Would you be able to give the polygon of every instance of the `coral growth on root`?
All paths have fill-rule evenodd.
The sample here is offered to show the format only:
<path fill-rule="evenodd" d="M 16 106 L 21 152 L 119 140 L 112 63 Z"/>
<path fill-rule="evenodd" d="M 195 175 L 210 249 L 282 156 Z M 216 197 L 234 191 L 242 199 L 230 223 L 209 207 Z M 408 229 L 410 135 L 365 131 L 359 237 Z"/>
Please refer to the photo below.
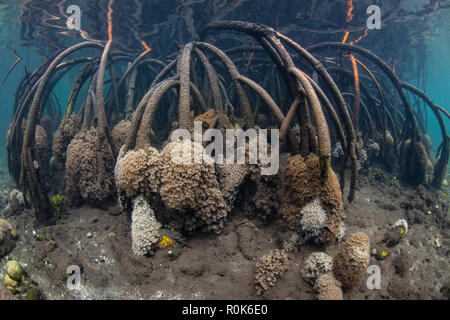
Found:
<path fill-rule="evenodd" d="M 148 147 L 147 149 L 140 149 L 136 151 L 130 151 L 123 155 L 122 154 L 124 151 L 122 147 L 118 157 L 115 168 L 115 178 L 118 195 L 124 192 L 128 198 L 132 199 L 141 194 L 150 197 L 152 193 L 157 193 L 159 190 L 161 182 L 160 172 L 162 164 L 158 150 L 152 147 Z"/>
<path fill-rule="evenodd" d="M 168 214 L 162 214 L 171 224 L 173 228 L 190 232 L 198 228 L 217 233 L 221 232 L 226 215 L 233 209 L 236 198 L 244 181 L 249 180 L 256 185 L 254 192 L 244 205 L 257 211 L 261 218 L 272 216 L 276 213 L 279 205 L 275 192 L 280 186 L 274 183 L 274 177 L 262 176 L 260 172 L 261 164 L 229 164 L 215 165 L 213 159 L 205 154 L 202 145 L 186 140 L 168 143 L 160 153 L 154 148 L 148 145 L 148 149 L 132 150 L 123 155 L 125 149 L 121 148 L 115 168 L 115 179 L 120 202 L 124 208 L 127 199 L 133 199 L 140 195 L 145 195 L 149 201 L 153 201 L 156 207 L 161 199 Z M 200 163 L 195 163 L 194 154 L 200 156 Z M 177 160 L 174 156 L 186 157 Z M 246 150 L 248 155 L 248 146 L 244 146 Z"/>
<path fill-rule="evenodd" d="M 212 158 L 204 154 L 204 148 L 200 145 L 187 140 L 170 142 L 161 152 L 162 163 L 160 194 L 167 209 L 175 211 L 178 217 L 188 218 L 185 222 L 185 228 L 192 230 L 197 227 L 202 226 L 208 231 L 218 233 L 222 231 L 224 221 L 227 215 L 227 206 L 219 186 L 215 173 L 215 166 Z M 201 163 L 195 163 L 194 155 L 199 155 L 202 159 Z M 178 157 L 185 157 L 180 159 L 174 160 Z"/>
<path fill-rule="evenodd" d="M 36 127 L 35 139 L 36 149 L 39 156 L 40 161 L 46 166 L 50 158 L 49 138 L 45 130 L 42 126 L 38 125 Z"/>
<path fill-rule="evenodd" d="M 208 129 L 213 128 L 215 124 L 217 121 L 217 117 L 215 109 L 209 109 L 209 110 L 202 114 L 201 114 L 194 118 L 194 121 L 200 122 L 202 123 L 202 127 L 204 130 Z"/>
<path fill-rule="evenodd" d="M 112 139 L 114 143 L 116 149 L 119 150 L 125 143 L 128 135 L 131 128 L 131 121 L 127 120 L 122 120 L 115 126 L 111 133 Z"/>
<path fill-rule="evenodd" d="M 401 163 L 401 167 L 404 168 L 404 172 L 409 183 L 415 186 L 421 185 L 427 185 L 431 184 L 433 176 L 433 166 L 428 157 L 425 146 L 421 142 L 417 142 L 411 147 L 411 140 L 409 139 L 401 145 L 400 155 Z"/>
<path fill-rule="evenodd" d="M 75 136 L 81 129 L 81 122 L 80 118 L 77 114 L 73 113 L 70 117 L 62 121 L 57 130 L 53 139 L 53 146 L 52 146 L 54 158 L 54 162 L 56 169 L 63 170 L 65 166 L 67 149 L 71 141 Z"/>
<path fill-rule="evenodd" d="M 65 179 L 65 199 L 69 205 L 78 205 L 82 200 L 94 203 L 102 202 L 113 197 L 115 189 L 114 176 L 114 168 L 115 160 L 109 147 L 105 140 L 101 145 L 101 150 L 97 150 L 97 138 L 98 133 L 97 129 L 93 128 L 88 131 L 78 133 L 68 146 L 67 153 Z"/>
<path fill-rule="evenodd" d="M 321 179 L 320 162 L 318 155 L 311 155 L 305 160 L 301 155 L 297 155 L 288 159 L 286 167 L 285 180 L 286 189 L 284 198 L 280 209 L 280 213 L 283 220 L 283 225 L 288 229 L 296 232 L 307 231 L 308 241 L 312 234 L 316 234 L 315 239 L 317 242 L 328 245 L 334 242 L 341 226 L 343 203 L 338 179 L 330 167 L 325 178 Z M 323 210 L 326 212 L 326 219 L 322 226 Z M 308 231 L 310 222 L 314 221 L 313 226 L 313 230 Z M 303 213 L 307 213 L 308 217 L 303 218 Z M 317 202 L 313 206 L 313 201 Z M 318 230 L 322 230 L 319 234 Z M 320 199 L 320 206 L 318 202 Z"/>
<path fill-rule="evenodd" d="M 301 214 L 300 225 L 301 233 L 305 241 L 316 238 L 322 231 L 325 225 L 327 213 L 325 211 L 322 207 L 319 198 L 312 201 L 314 202 L 309 203 L 301 209 Z"/>
<path fill-rule="evenodd" d="M 239 188 L 243 182 L 245 178 L 249 175 L 250 169 L 248 165 L 244 164 L 220 164 L 216 166 L 216 174 L 219 184 L 221 190 L 224 198 L 230 211 L 234 204 L 239 192 Z"/>
<path fill-rule="evenodd" d="M 235 158 L 245 157 L 245 163 L 221 164 L 216 164 L 216 175 L 218 179 L 221 190 L 228 206 L 228 211 L 231 211 L 236 204 L 241 206 L 246 214 L 250 216 L 256 216 L 261 219 L 266 221 L 276 216 L 280 205 L 280 202 L 278 193 L 281 187 L 281 180 L 279 172 L 267 175 L 262 174 L 262 170 L 268 166 L 256 157 L 254 146 L 265 149 L 270 155 L 271 149 L 269 144 L 261 145 L 258 139 L 253 138 L 244 145 L 238 146 L 235 152 Z M 235 203 L 239 197 L 239 204 Z M 255 161 L 250 161 L 251 157 Z"/>
<path fill-rule="evenodd" d="M 41 166 L 47 167 L 48 162 L 50 158 L 50 151 L 49 138 L 47 133 L 45 129 L 40 125 L 36 125 L 35 137 L 34 142 L 35 140 L 35 145 L 36 151 L 38 155 L 40 163 Z M 23 120 L 22 125 L 22 130 L 25 134 L 27 120 Z"/>
<path fill-rule="evenodd" d="M 433 165 L 434 178 L 434 182 L 436 185 L 436 187 L 440 187 L 445 177 L 445 175 L 447 171 L 447 165 L 444 160 L 443 157 L 438 157 L 435 161 Z"/>

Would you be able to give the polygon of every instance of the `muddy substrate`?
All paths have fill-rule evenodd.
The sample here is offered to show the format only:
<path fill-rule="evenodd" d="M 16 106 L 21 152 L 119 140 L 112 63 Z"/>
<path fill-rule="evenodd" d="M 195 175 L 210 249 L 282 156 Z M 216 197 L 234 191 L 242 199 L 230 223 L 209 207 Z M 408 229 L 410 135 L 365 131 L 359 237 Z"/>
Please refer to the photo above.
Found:
<path fill-rule="evenodd" d="M 339 249 L 339 243 L 324 250 L 311 244 L 305 245 L 297 251 L 288 253 L 289 269 L 276 284 L 263 297 L 257 296 L 254 284 L 255 263 L 263 254 L 280 247 L 281 225 L 277 220 L 267 225 L 238 211 L 233 212 L 221 235 L 196 234 L 187 238 L 180 256 L 174 261 L 165 249 L 160 249 L 151 257 L 135 257 L 131 251 L 130 218 L 115 207 L 104 210 L 96 209 L 86 205 L 80 208 L 70 209 L 60 217 L 56 225 L 35 228 L 33 216 L 28 210 L 7 219 L 17 231 L 19 236 L 16 247 L 7 258 L 19 261 L 31 279 L 40 289 L 46 299 L 291 299 L 316 299 L 312 287 L 302 279 L 300 270 L 305 259 L 311 252 L 319 250 L 332 255 Z M 417 189 L 399 185 L 395 178 L 386 176 L 383 181 L 368 173 L 362 173 L 355 201 L 351 204 L 345 203 L 345 220 L 346 238 L 359 230 L 370 236 L 372 248 L 381 248 L 378 244 L 387 227 L 400 219 L 408 219 L 409 231 L 399 242 L 384 248 L 388 256 L 372 256 L 369 265 L 378 265 L 381 270 L 381 290 L 368 290 L 366 283 L 369 274 L 362 280 L 359 287 L 344 292 L 344 299 L 449 299 L 450 270 L 449 265 L 449 223 L 448 210 L 441 193 L 432 194 L 421 187 Z M 67 285 L 67 267 L 74 264 L 81 268 L 81 288 L 69 292 Z"/>

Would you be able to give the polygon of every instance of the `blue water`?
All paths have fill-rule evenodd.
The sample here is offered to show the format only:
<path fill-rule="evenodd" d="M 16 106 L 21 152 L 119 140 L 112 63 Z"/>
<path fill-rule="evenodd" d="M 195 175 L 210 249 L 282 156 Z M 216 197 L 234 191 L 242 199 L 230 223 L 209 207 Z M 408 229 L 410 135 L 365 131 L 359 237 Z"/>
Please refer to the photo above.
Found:
<path fill-rule="evenodd" d="M 427 80 L 426 84 L 427 88 L 427 93 L 434 102 L 449 111 L 450 109 L 450 36 L 450 15 L 446 14 L 447 19 L 439 19 L 439 23 L 442 27 L 436 28 L 437 35 L 430 37 L 428 44 L 431 56 L 427 63 Z M 442 136 L 435 117 L 428 117 L 428 128 L 430 136 L 432 139 L 434 146 L 442 140 Z M 450 126 L 450 121 L 445 117 L 443 116 L 448 133 Z"/>

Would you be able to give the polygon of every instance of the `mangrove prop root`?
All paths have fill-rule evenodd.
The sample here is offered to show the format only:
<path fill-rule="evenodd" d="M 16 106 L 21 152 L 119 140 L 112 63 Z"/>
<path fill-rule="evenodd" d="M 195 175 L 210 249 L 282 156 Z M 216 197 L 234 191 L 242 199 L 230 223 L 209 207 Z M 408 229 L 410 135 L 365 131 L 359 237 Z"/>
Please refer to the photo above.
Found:
<path fill-rule="evenodd" d="M 345 149 L 345 156 L 341 168 L 345 168 L 347 163 L 348 158 L 350 158 L 351 164 L 351 181 L 348 199 L 351 203 L 354 198 L 356 188 L 357 174 L 356 140 L 356 136 L 352 121 L 345 101 L 341 93 L 333 79 L 323 66 L 320 61 L 315 58 L 310 52 L 302 47 L 294 41 L 278 32 L 276 34 L 281 40 L 285 42 L 308 62 L 322 79 L 328 87 L 334 99 L 343 121 L 347 134 L 347 149 Z M 344 190 L 345 184 L 345 174 L 344 170 L 340 170 L 340 178 L 341 190 Z"/>
<path fill-rule="evenodd" d="M 145 148 L 146 145 L 150 144 L 151 132 L 152 124 L 154 115 L 157 107 L 161 99 L 166 92 L 173 87 L 177 85 L 180 85 L 180 81 L 171 79 L 161 83 L 155 90 L 148 101 L 143 114 L 139 130 L 137 134 L 136 141 L 136 149 Z"/>
<path fill-rule="evenodd" d="M 260 86 L 252 80 L 244 76 L 239 75 L 237 79 L 247 85 L 258 94 L 274 115 L 281 128 L 283 125 L 284 120 L 285 122 L 285 117 L 276 103 L 268 93 Z M 293 133 L 289 128 L 287 135 L 289 144 L 292 152 L 296 153 L 300 152 L 298 144 Z"/>
<path fill-rule="evenodd" d="M 331 147 L 329 129 L 318 98 L 315 92 L 313 87 L 307 77 L 298 69 L 294 67 L 288 70 L 298 78 L 302 85 L 305 90 L 307 98 L 313 114 L 317 128 L 318 146 L 319 152 L 319 156 L 321 167 L 322 178 L 326 178 L 328 172 L 331 164 Z"/>
<path fill-rule="evenodd" d="M 242 125 L 244 129 L 253 127 L 254 123 L 249 100 L 247 95 L 242 85 L 238 79 L 239 75 L 238 70 L 235 65 L 227 55 L 223 51 L 216 47 L 208 43 L 202 42 L 194 42 L 194 46 L 202 49 L 206 50 L 211 53 L 223 64 L 230 76 L 235 90 L 238 98 L 242 113 Z"/>
<path fill-rule="evenodd" d="M 273 58 L 275 64 L 280 67 L 282 65 L 281 70 L 282 74 L 286 72 L 286 68 L 292 67 L 291 60 L 285 49 L 281 46 L 279 39 L 289 44 L 295 50 L 303 56 L 314 68 L 321 77 L 325 80 L 333 95 L 344 119 L 348 133 L 348 144 L 349 150 L 346 150 L 347 156 L 343 159 L 346 162 L 349 156 L 351 160 L 351 182 L 348 200 L 353 201 L 356 187 L 357 173 L 356 142 L 356 136 L 348 110 L 343 97 L 330 75 L 326 71 L 319 61 L 312 56 L 308 51 L 304 49 L 295 42 L 287 37 L 281 34 L 273 29 L 263 25 L 238 21 L 215 21 L 208 24 L 203 31 L 203 38 L 209 29 L 226 29 L 238 31 L 254 36 Z M 345 177 L 342 173 L 340 177 L 342 191 L 345 183 Z M 287 84 L 291 87 L 298 89 L 293 83 L 288 81 Z M 272 46 L 272 50 L 267 44 L 267 41 Z M 343 163 L 343 167 L 345 167 L 345 163 Z"/>
<path fill-rule="evenodd" d="M 437 119 L 439 123 L 443 139 L 442 146 L 441 156 L 438 161 L 438 166 L 435 167 L 434 178 L 432 184 L 434 187 L 440 189 L 445 176 L 449 158 L 449 138 L 446 131 L 445 124 L 439 111 L 441 111 L 435 103 L 423 92 L 417 88 L 411 85 L 406 83 L 402 83 L 402 87 L 413 93 L 423 99 L 427 105 L 431 108 Z"/>
<path fill-rule="evenodd" d="M 181 53 L 178 59 L 177 67 L 180 78 L 179 100 L 178 105 L 178 116 L 179 128 L 186 129 L 190 129 L 193 125 L 193 121 L 192 116 L 190 110 L 190 63 L 191 55 L 193 48 L 193 44 L 189 43 L 183 48 Z"/>
<path fill-rule="evenodd" d="M 152 96 L 156 89 L 164 83 L 175 79 L 176 81 L 179 77 L 173 77 L 175 78 L 170 78 L 163 81 L 151 87 L 143 97 L 139 103 L 134 113 L 133 112 L 133 117 L 131 123 L 130 131 L 127 138 L 124 148 L 125 152 L 134 149 L 136 145 L 136 139 L 140 126 L 144 112 L 148 102 Z"/>
<path fill-rule="evenodd" d="M 22 166 L 20 182 L 23 190 L 27 190 L 34 205 L 36 218 L 39 223 L 46 223 L 49 217 L 51 211 L 43 177 L 43 169 L 36 153 L 34 143 L 36 127 L 41 111 L 41 101 L 45 88 L 57 65 L 62 59 L 71 53 L 83 48 L 90 47 L 103 47 L 99 44 L 94 42 L 85 42 L 72 46 L 64 51 L 56 57 L 42 77 L 31 105 L 24 137 L 22 152 Z"/>
<path fill-rule="evenodd" d="M 200 49 L 196 48 L 194 50 L 196 54 L 199 58 L 201 62 L 209 82 L 209 84 L 211 89 L 213 105 L 217 113 L 223 113 L 223 108 L 219 85 L 218 83 L 218 79 L 213 67 L 208 60 L 204 53 Z"/>
<path fill-rule="evenodd" d="M 129 120 L 132 116 L 134 104 L 134 99 L 136 88 L 136 83 L 137 71 L 135 68 L 131 73 L 129 80 L 127 94 L 126 98 L 125 113 L 125 119 Z"/>
<path fill-rule="evenodd" d="M 310 52 L 315 51 L 326 48 L 342 49 L 350 52 L 359 54 L 367 58 L 377 65 L 388 77 L 390 79 L 399 95 L 402 102 L 404 106 L 407 117 L 407 119 L 412 127 L 412 142 L 414 142 L 418 136 L 418 129 L 417 124 L 414 117 L 414 112 L 403 90 L 401 81 L 388 65 L 380 58 L 368 50 L 355 45 L 340 43 L 327 42 L 312 46 L 307 49 Z"/>
<path fill-rule="evenodd" d="M 339 118 L 331 103 L 328 98 L 318 84 L 306 74 L 304 74 L 309 80 L 315 91 L 320 100 L 325 107 L 334 124 L 339 140 L 344 151 L 347 149 L 347 143 L 343 129 Z"/>

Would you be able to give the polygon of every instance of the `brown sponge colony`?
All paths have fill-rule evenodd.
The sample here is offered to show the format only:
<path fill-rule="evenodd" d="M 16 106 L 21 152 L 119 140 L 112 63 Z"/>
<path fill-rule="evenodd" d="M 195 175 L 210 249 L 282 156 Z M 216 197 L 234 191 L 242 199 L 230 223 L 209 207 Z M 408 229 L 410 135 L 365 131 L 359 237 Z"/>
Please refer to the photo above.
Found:
<path fill-rule="evenodd" d="M 181 213 L 193 213 L 195 219 L 199 219 L 206 227 L 207 231 L 212 231 L 218 233 L 223 229 L 223 222 L 227 214 L 227 207 L 215 175 L 215 168 L 213 159 L 204 153 L 204 149 L 200 144 L 194 143 L 188 140 L 170 142 L 161 152 L 162 164 L 160 194 L 165 205 L 169 209 Z M 200 155 L 200 159 L 201 163 L 195 163 L 194 154 Z M 173 156 L 186 157 L 179 162 Z"/>
<path fill-rule="evenodd" d="M 210 109 L 204 113 L 197 116 L 194 120 L 195 121 L 203 122 L 202 123 L 202 128 L 204 129 L 208 129 L 212 127 L 216 119 L 216 114 L 215 109 Z"/>
<path fill-rule="evenodd" d="M 388 131 L 386 131 L 385 134 L 385 138 L 387 146 L 387 148 L 391 149 L 394 148 L 394 140 L 390 132 Z"/>
<path fill-rule="evenodd" d="M 203 227 L 204 231 L 221 232 L 228 208 L 219 186 L 215 173 L 215 168 L 213 159 L 204 154 L 204 148 L 199 144 L 186 140 L 172 142 L 166 145 L 160 153 L 154 148 L 149 146 L 145 149 L 133 150 L 124 154 L 124 148 L 121 148 L 115 168 L 115 178 L 119 199 L 124 200 L 121 196 L 131 199 L 143 194 L 148 200 L 161 199 L 168 210 L 166 217 L 175 229 L 181 228 L 185 231 L 192 231 L 199 227 Z M 195 163 L 194 155 L 199 155 L 200 163 Z M 176 159 L 177 155 L 184 158 Z"/>
<path fill-rule="evenodd" d="M 14 249 L 16 245 L 14 239 L 15 241 L 16 237 L 15 231 L 10 223 L 5 220 L 1 218 L 0 219 L 0 259 L 7 255 Z"/>
<path fill-rule="evenodd" d="M 281 216 L 283 220 L 283 225 L 288 229 L 298 232 L 302 229 L 302 208 L 319 198 L 321 207 L 326 213 L 326 220 L 322 232 L 318 235 L 316 239 L 319 243 L 330 244 L 334 242 L 339 231 L 342 219 L 342 196 L 338 180 L 333 170 L 329 167 L 326 177 L 322 179 L 319 157 L 316 155 L 311 155 L 306 159 L 299 155 L 288 158 L 286 167 L 285 178 L 286 192 L 280 210 Z"/>
<path fill-rule="evenodd" d="M 216 175 L 224 198 L 231 211 L 239 191 L 240 186 L 250 171 L 249 165 L 244 164 L 217 164 L 216 167 Z"/>
<path fill-rule="evenodd" d="M 49 139 L 47 133 L 44 128 L 40 125 L 38 125 L 40 124 L 36 125 L 35 134 L 35 145 L 36 151 L 39 157 L 40 163 L 40 165 L 42 165 L 45 167 L 48 162 L 49 158 L 50 160 Z M 22 122 L 22 130 L 23 134 L 25 134 L 27 122 L 25 119 Z"/>
<path fill-rule="evenodd" d="M 124 190 L 128 198 L 132 199 L 141 194 L 150 197 L 151 193 L 156 193 L 159 191 L 161 180 L 160 173 L 162 162 L 158 150 L 152 147 L 148 147 L 146 150 L 142 149 L 135 151 L 130 151 L 123 156 L 121 155 L 123 152 L 122 148 L 115 167 L 115 174 L 117 190 L 119 194 Z"/>
<path fill-rule="evenodd" d="M 58 170 L 63 170 L 65 165 L 66 159 L 66 153 L 68 146 L 77 133 L 81 130 L 81 122 L 80 118 L 77 114 L 73 114 L 67 119 L 62 121 L 59 126 L 55 134 L 53 141 L 53 153 L 55 161 L 55 165 Z"/>
<path fill-rule="evenodd" d="M 255 284 L 257 296 L 262 294 L 271 287 L 273 287 L 278 280 L 288 269 L 288 258 L 286 252 L 283 250 L 277 250 L 272 251 L 267 254 L 262 256 L 256 264 Z"/>
<path fill-rule="evenodd" d="M 335 278 L 331 272 L 329 272 L 320 276 L 316 281 L 314 287 L 317 293 L 317 298 L 320 300 L 343 300 L 343 294 L 340 281 Z"/>
<path fill-rule="evenodd" d="M 51 136 L 53 131 L 52 132 L 53 127 L 52 122 L 53 122 L 51 117 L 47 116 L 45 116 L 41 118 L 39 123 L 45 131 L 49 137 Z"/>
<path fill-rule="evenodd" d="M 194 118 L 194 121 L 198 121 L 202 122 L 202 126 L 203 130 L 206 130 L 214 127 L 220 129 L 224 129 L 233 127 L 230 121 L 227 116 L 223 113 L 216 113 L 215 109 L 210 109 L 205 112 L 205 113 L 201 114 Z"/>
<path fill-rule="evenodd" d="M 125 143 L 129 132 L 131 127 L 131 121 L 127 120 L 122 120 L 116 125 L 112 131 L 111 135 L 115 146 L 116 150 L 119 150 Z"/>
<path fill-rule="evenodd" d="M 93 128 L 88 131 L 78 133 L 70 143 L 67 149 L 66 169 L 65 178 L 65 199 L 69 205 L 74 205 L 79 204 L 81 200 L 92 202 L 100 202 L 106 200 L 112 196 L 115 188 L 114 179 L 114 166 L 115 162 L 111 151 L 105 138 L 102 144 L 100 150 L 97 150 L 97 129 Z"/>
<path fill-rule="evenodd" d="M 47 133 L 43 127 L 39 125 L 36 126 L 35 137 L 35 142 L 36 150 L 42 163 L 46 164 L 50 158 L 49 142 Z"/>
<path fill-rule="evenodd" d="M 271 148 L 269 144 L 261 145 L 258 138 L 252 137 L 249 141 L 242 145 L 238 145 L 235 151 L 235 159 L 240 159 L 244 154 L 243 161 L 231 164 L 216 164 L 216 175 L 218 179 L 221 191 L 228 206 L 228 213 L 232 210 L 237 197 L 241 203 L 245 213 L 251 216 L 255 215 L 261 219 L 266 220 L 273 218 L 277 213 L 280 206 L 279 191 L 281 183 L 280 173 L 264 175 L 262 170 L 270 168 L 268 164 L 263 161 L 258 156 L 258 150 L 267 150 L 267 155 L 271 154 Z M 256 161 L 250 161 L 251 158 Z M 259 148 L 252 148 L 256 146 Z"/>
<path fill-rule="evenodd" d="M 5 220 L 1 218 L 0 219 L 0 241 L 2 241 L 9 231 L 13 230 L 13 228 L 11 224 Z"/>
<path fill-rule="evenodd" d="M 368 236 L 363 233 L 356 233 L 344 242 L 339 251 L 333 258 L 333 272 L 337 280 L 339 280 L 345 288 L 355 287 L 359 284 L 366 271 L 370 258 L 370 245 Z"/>
<path fill-rule="evenodd" d="M 401 167 L 404 168 L 408 181 L 410 184 L 417 186 L 421 184 L 426 185 L 430 184 L 432 179 L 433 173 L 433 167 L 428 157 L 425 146 L 421 142 L 417 142 L 413 145 L 411 144 L 411 140 L 409 139 L 402 144 L 400 151 Z"/>

